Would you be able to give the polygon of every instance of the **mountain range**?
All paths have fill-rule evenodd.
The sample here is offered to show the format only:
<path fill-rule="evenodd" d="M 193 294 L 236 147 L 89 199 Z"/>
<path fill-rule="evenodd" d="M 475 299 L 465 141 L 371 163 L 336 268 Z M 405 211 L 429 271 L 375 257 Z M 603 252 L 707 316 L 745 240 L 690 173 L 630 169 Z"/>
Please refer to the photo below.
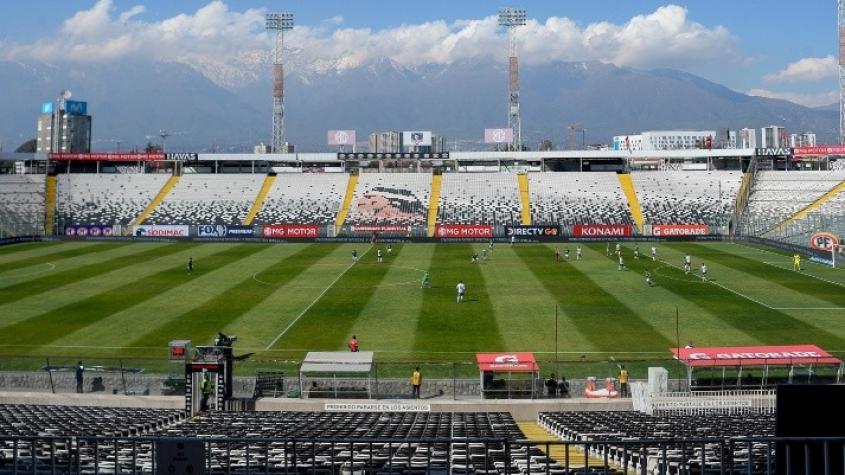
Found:
<path fill-rule="evenodd" d="M 6 151 L 33 137 L 41 103 L 55 99 L 63 89 L 71 89 L 74 99 L 88 101 L 94 129 L 94 149 L 101 150 L 127 149 L 151 141 L 160 143 L 159 129 L 168 130 L 167 148 L 174 151 L 197 150 L 244 151 L 260 141 L 269 142 L 271 122 L 271 74 L 264 57 L 250 57 L 236 67 L 210 63 L 134 62 L 49 64 L 41 62 L 0 62 L 0 86 L 4 102 L 0 122 L 0 140 Z M 586 143 L 609 143 L 613 135 L 663 129 L 758 128 L 773 124 L 785 126 L 788 131 L 815 131 L 820 143 L 834 143 L 838 128 L 838 107 L 809 108 L 783 100 L 749 96 L 691 74 L 671 69 L 639 70 L 595 62 L 557 62 L 520 66 L 521 105 L 524 141 L 533 149 L 546 137 L 559 148 L 566 146 L 566 126 L 577 122 L 584 130 Z M 368 133 L 383 130 L 431 130 L 445 137 L 451 149 L 486 149 L 480 142 L 485 127 L 503 127 L 506 123 L 506 64 L 485 60 L 465 60 L 446 65 L 403 66 L 385 57 L 353 68 L 334 65 L 292 66 L 286 77 L 286 134 L 299 151 L 327 151 L 325 140 L 327 129 L 357 129 L 359 144 L 365 147 Z"/>

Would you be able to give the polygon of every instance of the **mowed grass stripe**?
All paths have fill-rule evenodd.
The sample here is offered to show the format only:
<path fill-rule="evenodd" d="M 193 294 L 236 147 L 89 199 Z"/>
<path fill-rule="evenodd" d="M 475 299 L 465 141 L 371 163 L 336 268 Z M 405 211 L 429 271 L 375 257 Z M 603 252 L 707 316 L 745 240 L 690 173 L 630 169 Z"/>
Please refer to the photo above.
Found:
<path fill-rule="evenodd" d="M 365 252 L 361 259 L 344 273 L 341 278 L 318 299 L 288 330 L 271 348 L 300 348 L 305 344 L 310 350 L 336 350 L 344 347 L 347 336 L 361 312 L 382 282 L 390 267 L 389 262 L 377 263 L 375 248 Z M 399 255 L 404 247 L 398 244 L 394 249 L 394 254 Z"/>
<path fill-rule="evenodd" d="M 470 258 L 473 252 L 473 244 L 437 244 L 430 264 L 431 288 L 424 290 L 423 302 L 415 332 L 414 351 L 418 353 L 435 352 L 443 352 L 443 355 L 431 354 L 430 358 L 455 359 L 449 352 L 501 351 L 506 347 L 496 320 L 491 300 L 478 264 L 471 263 Z M 466 301 L 460 304 L 456 302 L 456 284 L 462 280 L 466 286 Z"/>
<path fill-rule="evenodd" d="M 164 347 L 176 334 L 180 338 L 189 339 L 195 342 L 208 342 L 221 330 L 270 296 L 277 288 L 261 283 L 250 275 L 210 300 L 180 315 L 176 315 L 167 323 L 152 329 L 147 333 L 128 344 L 132 347 L 150 347 L 157 346 Z M 282 285 L 295 279 L 315 262 L 333 251 L 339 245 L 335 244 L 312 244 L 295 253 L 272 262 L 260 275 L 261 281 L 278 283 Z M 253 329 L 268 332 L 273 329 Z"/>
<path fill-rule="evenodd" d="M 429 268 L 435 246 L 431 244 L 416 244 L 403 247 L 402 254 L 386 257 L 391 266 L 382 283 L 362 310 L 350 332 L 363 341 L 372 342 L 368 348 L 387 353 L 394 352 L 405 355 L 414 342 L 414 333 L 422 304 L 423 292 L 420 286 L 423 269 Z"/>
<path fill-rule="evenodd" d="M 0 246 L 0 262 L 22 258 L 21 256 L 29 257 L 31 255 L 39 255 L 43 253 L 51 252 L 51 248 L 61 247 L 69 243 L 59 241 L 39 241 L 35 242 L 29 242 L 4 245 Z"/>
<path fill-rule="evenodd" d="M 28 297 L 52 291 L 57 288 L 77 280 L 88 279 L 103 274 L 128 267 L 148 259 L 165 256 L 181 251 L 181 247 L 173 244 L 156 244 L 153 248 L 137 247 L 127 248 L 136 252 L 126 255 L 120 255 L 102 262 L 74 267 L 61 271 L 55 270 L 45 274 L 41 277 L 11 285 L 0 289 L 0 300 L 4 305 L 18 301 Z"/>
<path fill-rule="evenodd" d="M 34 256 L 24 259 L 7 263 L 0 263 L 0 278 L 2 278 L 2 274 L 7 272 L 47 263 L 58 263 L 65 259 L 99 253 L 121 248 L 131 244 L 130 242 L 116 242 L 112 243 L 105 243 L 94 246 L 86 246 L 60 250 L 57 252 L 44 255 Z"/>
<path fill-rule="evenodd" d="M 51 342 L 50 347 L 41 347 L 60 350 L 65 346 L 95 347 L 103 341 L 113 341 L 116 329 L 129 336 L 113 343 L 113 347 L 123 346 L 120 350 L 112 348 L 112 352 L 125 356 L 129 354 L 143 356 L 149 353 L 139 349 L 127 350 L 131 341 L 148 332 L 173 320 L 175 316 L 183 314 L 213 299 L 233 285 L 272 264 L 281 257 L 287 256 L 304 247 L 304 245 L 287 245 L 283 246 L 270 246 L 224 267 L 199 275 L 190 275 L 186 272 L 181 283 L 136 305 L 111 315 L 94 325 L 85 327 L 58 340 Z M 203 267 L 204 256 L 198 253 L 194 255 L 195 265 Z M 156 271 L 173 263 L 164 262 Z M 194 251 L 203 251 L 209 248 L 203 247 Z"/>
<path fill-rule="evenodd" d="M 828 302 L 836 306 L 845 308 L 845 292 L 842 287 L 829 283 L 789 270 L 771 266 L 739 255 L 729 253 L 713 248 L 691 243 L 675 244 L 668 246 L 672 249 L 695 257 L 697 263 L 710 261 L 782 286 L 804 295 Z"/>
<path fill-rule="evenodd" d="M 825 330 L 813 326 L 782 312 L 770 309 L 712 283 L 703 283 L 696 275 L 687 275 L 680 269 L 664 264 L 655 277 L 657 285 L 667 289 L 705 309 L 713 316 L 720 319 L 748 335 L 751 343 L 758 341 L 767 344 L 786 344 L 813 343 L 823 347 L 838 349 L 845 348 L 845 340 Z M 641 274 L 654 263 L 649 259 L 634 260 L 630 257 L 633 251 L 626 246 L 622 246 L 626 265 L 633 271 Z M 710 343 L 692 334 L 693 341 L 702 346 L 706 346 Z M 609 260 L 616 260 L 616 256 L 610 256 Z"/>
<path fill-rule="evenodd" d="M 732 242 L 719 247 L 723 252 L 744 257 L 764 263 L 769 267 L 773 267 L 792 272 L 792 255 L 784 251 L 765 249 L 758 245 L 747 243 Z M 815 280 L 829 281 L 841 288 L 845 286 L 845 271 L 840 267 L 834 268 L 829 265 L 811 261 L 806 255 L 802 255 L 800 273 Z M 715 247 L 711 244 L 706 244 L 706 247 Z"/>
<path fill-rule="evenodd" d="M 49 343 L 86 326 L 95 324 L 111 315 L 151 298 L 181 283 L 185 277 L 185 263 L 181 261 L 156 273 L 127 284 L 22 321 L 6 327 L 0 333 L 0 345 L 31 345 L 32 349 Z M 196 268 L 195 275 L 200 275 L 229 264 L 260 250 L 262 246 L 251 244 L 244 244 L 227 248 L 203 258 Z"/>
<path fill-rule="evenodd" d="M 652 351 L 669 348 L 671 342 L 639 315 L 593 281 L 592 276 L 582 271 L 570 262 L 556 263 L 545 246 L 519 246 L 516 250 L 517 254 L 526 264 L 543 284 L 548 292 L 557 297 L 562 313 L 590 342 L 594 347 L 606 352 L 621 351 Z"/>

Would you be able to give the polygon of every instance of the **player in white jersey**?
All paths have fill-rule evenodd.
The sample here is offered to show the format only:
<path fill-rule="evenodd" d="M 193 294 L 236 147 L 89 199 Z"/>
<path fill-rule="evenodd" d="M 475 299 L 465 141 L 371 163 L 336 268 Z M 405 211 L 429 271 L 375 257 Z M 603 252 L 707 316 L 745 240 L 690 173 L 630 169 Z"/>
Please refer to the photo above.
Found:
<path fill-rule="evenodd" d="M 459 303 L 464 301 L 465 294 L 466 290 L 465 284 L 461 281 L 460 280 L 456 287 L 457 295 L 457 302 Z"/>
<path fill-rule="evenodd" d="M 657 251 L 656 246 L 651 246 L 651 256 L 653 261 L 656 261 L 657 257 Z"/>
<path fill-rule="evenodd" d="M 383 253 L 381 249 L 378 249 L 377 252 L 377 262 L 382 263 L 383 261 Z"/>
<path fill-rule="evenodd" d="M 621 253 L 621 251 L 618 258 L 618 270 L 620 271 L 624 270 L 625 266 L 623 257 Z"/>
<path fill-rule="evenodd" d="M 638 260 L 639 258 L 639 245 L 635 245 L 634 252 L 634 259 Z"/>
<path fill-rule="evenodd" d="M 702 283 L 707 281 L 706 273 L 707 275 L 707 266 L 702 262 L 700 267 L 700 271 Z"/>
<path fill-rule="evenodd" d="M 576 260 L 581 260 L 582 254 L 582 249 L 581 245 L 578 245 L 576 248 Z"/>

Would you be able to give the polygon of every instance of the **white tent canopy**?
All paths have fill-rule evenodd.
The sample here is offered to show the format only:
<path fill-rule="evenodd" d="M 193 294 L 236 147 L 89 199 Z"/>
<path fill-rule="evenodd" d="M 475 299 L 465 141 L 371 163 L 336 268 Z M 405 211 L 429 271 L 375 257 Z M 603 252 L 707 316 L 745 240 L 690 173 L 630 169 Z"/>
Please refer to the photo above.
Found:
<path fill-rule="evenodd" d="M 371 398 L 371 371 L 373 367 L 374 352 L 357 352 L 339 351 L 337 352 L 308 352 L 300 368 L 299 376 L 300 384 L 300 393 L 303 398 L 307 389 L 309 397 L 315 397 L 319 398 L 330 397 L 336 398 L 340 397 Z M 306 384 L 306 378 L 310 380 L 310 385 Z"/>
<path fill-rule="evenodd" d="M 308 352 L 300 368 L 300 373 L 369 373 L 372 369 L 374 354 L 373 352 L 359 352 L 340 351 L 336 352 Z"/>

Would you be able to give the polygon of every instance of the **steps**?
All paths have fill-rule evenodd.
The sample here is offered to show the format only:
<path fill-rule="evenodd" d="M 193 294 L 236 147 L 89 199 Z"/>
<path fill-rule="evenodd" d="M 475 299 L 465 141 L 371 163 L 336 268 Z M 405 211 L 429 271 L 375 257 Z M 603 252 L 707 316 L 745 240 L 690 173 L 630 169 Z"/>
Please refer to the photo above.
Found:
<path fill-rule="evenodd" d="M 828 201 L 844 191 L 845 191 L 845 181 L 843 181 L 838 184 L 829 190 L 823 195 L 779 224 L 767 231 L 764 235 L 771 233 L 792 222 L 803 218 L 808 214 L 818 209 Z"/>
<path fill-rule="evenodd" d="M 530 197 L 528 176 L 527 173 L 519 173 L 517 177 L 519 191 L 521 206 L 521 225 L 531 225 Z"/>
<path fill-rule="evenodd" d="M 569 452 L 567 458 L 567 446 L 563 445 L 549 445 L 547 454 L 546 447 L 542 442 L 551 441 L 559 441 L 556 437 L 548 432 L 535 422 L 518 422 L 517 425 L 529 441 L 537 443 L 537 448 L 559 464 L 564 465 L 568 462 L 569 468 L 581 468 L 585 467 L 585 463 L 592 466 L 604 466 L 604 461 L 593 457 L 587 457 L 586 461 L 584 451 L 574 446 L 569 446 L 568 450 Z"/>
<path fill-rule="evenodd" d="M 627 199 L 633 221 L 641 234 L 643 233 L 644 223 L 644 219 L 637 195 L 633 183 L 630 173 L 625 173 L 617 175 L 620 185 Z"/>
<path fill-rule="evenodd" d="M 359 179 L 359 175 L 350 175 L 349 178 L 342 206 L 338 213 L 335 223 L 336 229 L 339 232 L 345 222 L 351 208 L 354 195 L 354 191 L 357 185 Z"/>
<path fill-rule="evenodd" d="M 175 175 L 170 177 L 155 197 L 141 214 L 130 223 L 130 226 L 143 224 L 169 194 L 178 183 L 181 177 L 182 176 Z"/>
<path fill-rule="evenodd" d="M 57 177 L 53 175 L 48 175 L 46 179 L 45 208 L 45 212 L 44 231 L 47 236 L 53 235 L 54 223 L 57 200 Z"/>
<path fill-rule="evenodd" d="M 258 193 L 250 210 L 242 224 L 245 225 L 251 225 L 255 218 L 262 208 L 267 197 L 277 178 L 277 175 L 267 175 L 265 178 L 262 186 Z"/>
<path fill-rule="evenodd" d="M 436 225 L 439 208 L 439 202 L 442 185 L 442 175 L 432 175 L 431 191 L 429 199 L 429 204 L 427 224 L 427 233 L 428 237 L 433 237 L 435 232 Z"/>

